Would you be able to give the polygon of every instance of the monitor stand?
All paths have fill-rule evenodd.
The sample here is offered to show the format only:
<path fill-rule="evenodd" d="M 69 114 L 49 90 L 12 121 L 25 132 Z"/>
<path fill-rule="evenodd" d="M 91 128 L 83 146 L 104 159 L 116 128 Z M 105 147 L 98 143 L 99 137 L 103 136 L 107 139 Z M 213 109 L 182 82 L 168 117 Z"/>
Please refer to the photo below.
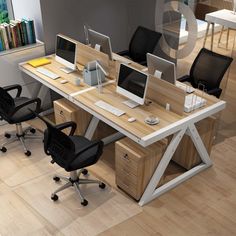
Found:
<path fill-rule="evenodd" d="M 123 102 L 122 103 L 133 109 L 134 108 L 140 105 L 141 104 L 139 104 L 136 102 L 132 100 L 127 100 Z"/>
<path fill-rule="evenodd" d="M 67 74 L 71 73 L 77 70 L 66 67 L 62 67 L 59 69 Z"/>

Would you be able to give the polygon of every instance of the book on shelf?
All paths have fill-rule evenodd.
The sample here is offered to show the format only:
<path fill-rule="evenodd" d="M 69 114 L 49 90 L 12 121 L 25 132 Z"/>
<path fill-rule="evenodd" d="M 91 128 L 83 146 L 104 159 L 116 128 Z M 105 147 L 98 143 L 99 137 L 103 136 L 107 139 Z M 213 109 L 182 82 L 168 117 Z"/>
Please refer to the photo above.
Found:
<path fill-rule="evenodd" d="M 18 20 L 11 20 L 9 24 L 8 23 L 4 23 L 0 24 L 0 51 L 2 51 L 27 45 L 36 43 L 35 29 L 34 25 L 34 21 L 30 19 L 20 19 L 22 20 L 16 19 Z"/>

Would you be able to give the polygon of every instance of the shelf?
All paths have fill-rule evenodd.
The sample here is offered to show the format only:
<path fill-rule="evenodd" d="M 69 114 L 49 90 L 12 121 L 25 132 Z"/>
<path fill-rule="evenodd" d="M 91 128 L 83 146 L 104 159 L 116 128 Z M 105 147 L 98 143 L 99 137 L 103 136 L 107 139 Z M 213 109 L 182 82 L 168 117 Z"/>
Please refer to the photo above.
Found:
<path fill-rule="evenodd" d="M 31 44 L 15 48 L 10 49 L 8 50 L 2 51 L 0 52 L 0 56 L 8 55 L 14 53 L 30 49 L 38 47 L 44 45 L 44 43 L 38 40 L 37 41 L 35 44 Z"/>

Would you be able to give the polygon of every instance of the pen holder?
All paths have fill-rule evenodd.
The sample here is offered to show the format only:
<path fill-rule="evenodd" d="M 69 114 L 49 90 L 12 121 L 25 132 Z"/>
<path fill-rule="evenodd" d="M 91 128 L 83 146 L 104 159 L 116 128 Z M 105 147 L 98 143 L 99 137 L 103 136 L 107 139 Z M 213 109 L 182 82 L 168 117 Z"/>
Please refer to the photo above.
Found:
<path fill-rule="evenodd" d="M 99 68 L 98 71 L 98 72 L 97 74 L 97 70 L 88 71 L 87 69 L 84 69 L 84 74 L 83 72 L 84 78 L 84 82 L 89 85 L 92 86 L 98 85 L 98 80 L 97 75 L 99 73 L 99 76 L 101 76 L 101 82 L 104 82 L 105 81 L 105 77 L 104 72 L 103 74 Z"/>

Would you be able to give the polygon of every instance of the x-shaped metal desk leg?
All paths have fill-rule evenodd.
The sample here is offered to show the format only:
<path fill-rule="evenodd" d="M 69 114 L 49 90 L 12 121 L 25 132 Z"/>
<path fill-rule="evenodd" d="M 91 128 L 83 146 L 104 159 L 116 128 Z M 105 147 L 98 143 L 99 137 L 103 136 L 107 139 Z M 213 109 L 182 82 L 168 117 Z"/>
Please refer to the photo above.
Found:
<path fill-rule="evenodd" d="M 140 200 L 138 204 L 142 206 L 156 198 L 162 194 L 166 192 L 195 175 L 204 170 L 212 165 L 212 161 L 211 161 L 206 149 L 198 132 L 194 124 L 190 124 L 189 126 L 184 128 L 176 133 L 174 135 L 163 156 L 155 171 Z M 184 135 L 187 132 L 194 144 L 200 156 L 202 163 L 177 177 L 165 184 L 160 187 L 156 188 L 163 175 L 177 148 Z"/>

